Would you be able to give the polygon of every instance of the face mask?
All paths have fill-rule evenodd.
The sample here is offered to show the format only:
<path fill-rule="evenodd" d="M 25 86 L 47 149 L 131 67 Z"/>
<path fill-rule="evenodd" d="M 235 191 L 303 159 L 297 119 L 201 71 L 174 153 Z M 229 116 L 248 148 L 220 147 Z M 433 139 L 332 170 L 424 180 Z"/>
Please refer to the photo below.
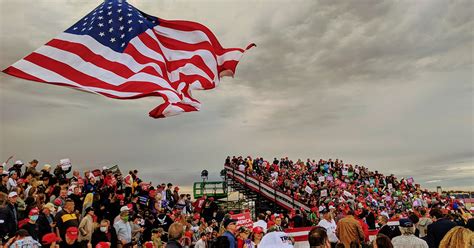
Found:
<path fill-rule="evenodd" d="M 39 216 L 37 215 L 32 215 L 34 216 L 30 216 L 30 220 L 34 221 L 35 222 L 36 222 Z"/>
<path fill-rule="evenodd" d="M 102 232 L 106 232 L 107 231 L 107 227 L 100 227 L 100 231 Z"/>
<path fill-rule="evenodd" d="M 129 218 L 127 215 L 126 217 L 122 217 L 122 219 L 124 222 L 128 222 Z"/>

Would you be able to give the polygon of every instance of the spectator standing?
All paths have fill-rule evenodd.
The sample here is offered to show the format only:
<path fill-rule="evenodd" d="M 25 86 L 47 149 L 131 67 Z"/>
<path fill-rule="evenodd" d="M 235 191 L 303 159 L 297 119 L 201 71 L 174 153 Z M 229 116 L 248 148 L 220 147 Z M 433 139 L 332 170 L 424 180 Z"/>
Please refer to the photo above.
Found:
<path fill-rule="evenodd" d="M 343 218 L 337 223 L 336 234 L 341 243 L 343 243 L 346 248 L 349 248 L 351 243 L 355 241 L 358 245 L 365 239 L 363 230 L 360 224 L 354 217 L 354 212 L 351 208 L 345 217 Z"/>
<path fill-rule="evenodd" d="M 394 248 L 428 248 L 428 244 L 423 240 L 415 236 L 415 229 L 414 225 L 410 219 L 400 219 L 399 221 L 400 225 L 399 227 L 402 235 L 393 238 L 392 241 Z"/>
<path fill-rule="evenodd" d="M 114 227 L 116 231 L 118 242 L 118 247 L 126 247 L 131 246 L 132 239 L 132 235 L 131 228 L 129 221 L 129 212 L 127 211 L 123 211 L 119 214 L 120 218 L 115 224 L 114 222 Z"/>
<path fill-rule="evenodd" d="M 111 247 L 117 247 L 117 236 L 116 231 L 113 226 L 110 225 L 110 221 L 106 219 L 102 219 L 104 220 L 101 220 L 99 228 L 96 229 L 93 233 L 91 239 L 91 243 L 93 247 L 96 247 L 98 243 L 103 242 L 107 242 L 111 244 Z"/>
<path fill-rule="evenodd" d="M 196 243 L 194 247 L 197 248 L 207 248 L 207 237 L 206 232 L 205 234 L 204 232 L 200 234 L 200 238 Z"/>
<path fill-rule="evenodd" d="M 175 222 L 170 227 L 168 231 L 168 236 L 169 234 L 168 240 L 169 238 L 167 245 L 166 243 L 166 248 L 179 248 L 183 247 L 179 242 L 180 240 L 183 236 L 184 232 L 184 228 L 182 224 Z"/>
<path fill-rule="evenodd" d="M 31 236 L 34 240 L 39 241 L 42 239 L 39 239 L 39 227 L 37 223 L 37 221 L 39 217 L 39 210 L 38 208 L 34 208 L 30 210 L 29 213 L 28 223 L 25 224 L 21 227 L 24 229 L 28 231 L 30 237 Z"/>
<path fill-rule="evenodd" d="M 79 220 L 77 216 L 74 212 L 74 203 L 71 199 L 67 199 L 62 210 L 56 214 L 55 218 L 56 226 L 56 232 L 57 236 L 61 238 L 64 242 L 65 238 L 66 231 L 69 229 L 67 228 L 73 227 L 77 228 L 79 224 Z"/>
<path fill-rule="evenodd" d="M 13 191 L 8 194 L 8 200 L 5 211 L 4 225 L 6 230 L 7 236 L 12 237 L 13 237 L 16 231 L 17 231 L 18 223 L 18 211 L 17 204 L 18 196 L 17 192 Z"/>
<path fill-rule="evenodd" d="M 226 231 L 221 235 L 227 237 L 228 240 L 230 245 L 229 248 L 237 248 L 237 245 L 235 236 L 237 229 L 236 223 L 237 221 L 236 219 L 232 219 L 228 218 L 229 219 L 224 219 L 223 225 Z"/>
<path fill-rule="evenodd" d="M 336 234 L 336 230 L 337 226 L 336 223 L 332 217 L 331 213 L 325 208 L 319 213 L 323 216 L 323 217 L 319 223 L 318 222 L 318 226 L 325 228 L 328 239 L 331 244 L 331 246 L 335 246 L 335 244 L 339 242 L 339 241 Z"/>
<path fill-rule="evenodd" d="M 433 220 L 432 224 L 428 225 L 427 229 L 427 233 L 426 240 L 430 248 L 438 248 L 441 241 L 449 230 L 456 226 L 456 224 L 452 221 L 444 217 L 444 216 L 440 209 L 434 208 L 429 213 Z"/>
<path fill-rule="evenodd" d="M 55 208 L 53 204 L 51 203 L 46 203 L 48 204 L 44 204 L 41 212 L 39 215 L 37 223 L 39 228 L 38 232 L 38 236 L 39 240 L 43 239 L 44 235 L 54 232 L 55 225 L 53 212 L 54 213 L 55 212 Z"/>
<path fill-rule="evenodd" d="M 388 221 L 388 218 L 384 215 L 379 215 L 378 218 L 378 223 L 380 227 L 379 232 L 377 233 L 386 235 L 389 239 L 393 239 L 394 237 L 399 236 L 401 235 L 400 231 L 398 227 L 394 225 L 391 226 L 387 225 Z"/>
<path fill-rule="evenodd" d="M 86 247 L 88 243 L 90 243 L 91 242 L 94 225 L 94 219 L 93 221 L 94 213 L 94 208 L 90 207 L 88 207 L 85 211 L 85 215 L 82 219 L 80 223 L 78 228 L 79 232 L 78 241 L 81 245 L 81 247 Z"/>

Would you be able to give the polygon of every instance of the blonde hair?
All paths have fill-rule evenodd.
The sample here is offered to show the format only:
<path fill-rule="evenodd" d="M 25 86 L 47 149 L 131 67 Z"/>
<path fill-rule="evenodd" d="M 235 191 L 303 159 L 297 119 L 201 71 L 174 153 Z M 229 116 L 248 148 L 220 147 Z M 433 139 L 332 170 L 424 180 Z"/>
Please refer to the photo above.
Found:
<path fill-rule="evenodd" d="M 469 248 L 474 246 L 474 232 L 468 229 L 463 227 L 458 226 L 453 228 L 444 236 L 444 237 L 441 241 L 439 247 L 440 248 Z"/>

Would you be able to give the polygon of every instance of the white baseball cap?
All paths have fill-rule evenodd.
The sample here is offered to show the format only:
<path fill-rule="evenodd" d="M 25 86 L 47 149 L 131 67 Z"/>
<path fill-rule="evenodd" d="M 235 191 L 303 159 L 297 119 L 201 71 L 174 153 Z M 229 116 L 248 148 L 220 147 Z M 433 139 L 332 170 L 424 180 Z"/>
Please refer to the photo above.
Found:
<path fill-rule="evenodd" d="M 120 212 L 129 211 L 130 209 L 129 210 L 128 206 L 124 206 L 120 208 Z"/>
<path fill-rule="evenodd" d="M 274 247 L 283 248 L 293 248 L 292 241 L 289 235 L 284 232 L 270 232 L 265 235 L 258 246 L 260 248 L 276 248 Z"/>
<path fill-rule="evenodd" d="M 18 160 L 13 164 L 18 165 L 24 165 L 24 163 L 20 160 Z"/>
<path fill-rule="evenodd" d="M 14 198 L 12 197 L 18 196 L 17 192 L 13 191 L 9 193 L 8 196 L 10 198 Z"/>

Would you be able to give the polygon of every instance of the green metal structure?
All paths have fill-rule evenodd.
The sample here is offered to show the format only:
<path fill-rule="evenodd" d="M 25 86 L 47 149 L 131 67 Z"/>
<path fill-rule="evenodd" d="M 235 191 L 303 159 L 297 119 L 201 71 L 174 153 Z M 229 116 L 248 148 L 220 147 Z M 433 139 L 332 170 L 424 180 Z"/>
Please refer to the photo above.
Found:
<path fill-rule="evenodd" d="M 193 188 L 193 192 L 195 200 L 196 199 L 202 197 L 204 193 L 205 194 L 209 197 L 214 197 L 212 198 L 219 199 L 226 198 L 228 195 L 227 183 L 224 181 L 205 181 L 203 182 L 195 182 Z"/>

